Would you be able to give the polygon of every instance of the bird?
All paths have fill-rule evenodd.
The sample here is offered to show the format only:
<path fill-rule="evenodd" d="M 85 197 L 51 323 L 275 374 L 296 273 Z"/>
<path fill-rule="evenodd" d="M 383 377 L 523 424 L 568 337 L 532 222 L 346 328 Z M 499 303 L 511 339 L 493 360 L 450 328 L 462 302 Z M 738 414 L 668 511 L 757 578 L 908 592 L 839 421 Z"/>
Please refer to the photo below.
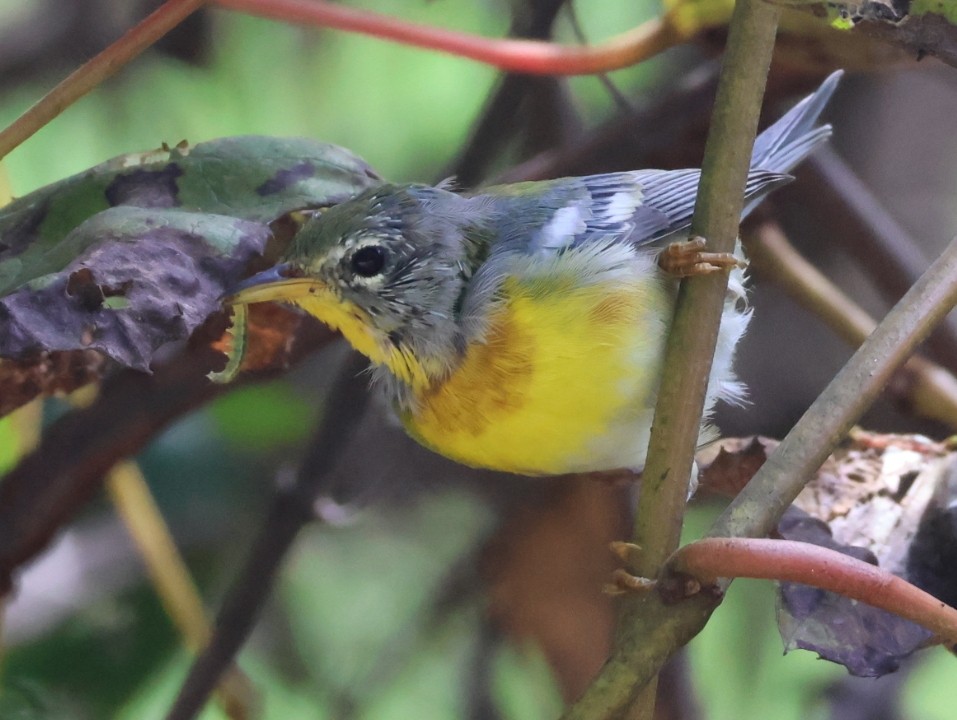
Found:
<path fill-rule="evenodd" d="M 624 470 L 639 471 L 643 467 L 680 275 L 727 270 L 730 274 L 714 360 L 708 382 L 700 442 L 713 436 L 708 420 L 717 401 L 744 402 L 746 391 L 733 372 L 733 355 L 750 319 L 740 247 L 732 254 L 701 253 L 704 241 L 688 236 L 701 171 L 649 169 L 485 187 L 473 192 L 458 192 L 449 184 L 382 184 L 322 211 L 306 221 L 276 265 L 237 284 L 224 299 L 227 306 L 277 301 L 297 306 L 337 331 L 371 362 L 372 383 L 382 389 L 409 435 L 431 450 L 468 466 L 533 476 Z M 756 138 L 745 188 L 743 217 L 771 191 L 794 179 L 787 173 L 830 136 L 832 127 L 817 121 L 841 78 L 839 70 Z"/>

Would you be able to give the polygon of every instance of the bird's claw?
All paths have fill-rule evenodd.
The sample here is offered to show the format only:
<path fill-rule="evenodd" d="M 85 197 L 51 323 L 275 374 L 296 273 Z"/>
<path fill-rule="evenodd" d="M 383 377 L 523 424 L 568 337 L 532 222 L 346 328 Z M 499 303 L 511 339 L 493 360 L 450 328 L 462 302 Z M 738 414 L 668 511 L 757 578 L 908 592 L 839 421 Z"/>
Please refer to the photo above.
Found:
<path fill-rule="evenodd" d="M 656 581 L 651 579 L 636 576 L 624 569 L 619 568 L 612 572 L 612 580 L 603 587 L 604 594 L 618 596 L 629 594 L 644 594 L 653 590 L 656 586 Z"/>
<path fill-rule="evenodd" d="M 662 270 L 677 278 L 705 275 L 738 267 L 746 267 L 746 263 L 730 253 L 721 253 L 703 252 L 707 241 L 699 235 L 684 241 L 672 242 L 658 255 L 658 265 Z"/>
<path fill-rule="evenodd" d="M 641 553 L 641 548 L 637 544 L 615 541 L 610 544 L 611 551 L 625 564 L 628 569 L 620 568 L 613 571 L 611 582 L 605 585 L 603 589 L 606 594 L 617 596 L 626 594 L 645 593 L 655 588 L 656 581 L 633 574 L 632 569 L 637 567 Z"/>

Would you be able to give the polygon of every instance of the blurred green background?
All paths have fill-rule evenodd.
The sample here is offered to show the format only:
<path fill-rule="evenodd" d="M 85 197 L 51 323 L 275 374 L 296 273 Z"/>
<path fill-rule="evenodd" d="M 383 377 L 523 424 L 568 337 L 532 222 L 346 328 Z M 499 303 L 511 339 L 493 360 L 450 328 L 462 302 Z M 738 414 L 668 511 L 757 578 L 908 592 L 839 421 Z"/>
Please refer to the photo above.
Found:
<path fill-rule="evenodd" d="M 336 527 L 312 527 L 295 544 L 269 608 L 240 662 L 261 691 L 264 718 L 556 718 L 562 697 L 544 656 L 532 643 L 489 642 L 484 597 L 474 583 L 448 600 L 450 580 L 495 530 L 507 489 L 490 493 L 470 475 L 427 460 L 385 421 L 363 431 L 398 448 L 391 462 L 411 462 L 407 475 L 430 474 L 396 482 Z M 307 135 L 349 147 L 392 180 L 434 181 L 465 142 L 498 73 L 479 64 L 340 33 L 314 31 L 212 10 L 190 27 L 186 55 L 150 52 L 65 113 L 8 157 L 4 166 L 17 196 L 120 154 L 187 139 L 192 143 L 234 134 Z M 107 502 L 99 498 L 61 537 L 55 548 L 22 576 L 22 596 L 8 608 L 0 720 L 37 718 L 151 720 L 166 712 L 189 662 Z M 322 402 L 323 382 L 338 358 L 334 349 L 281 380 L 235 392 L 168 429 L 139 459 L 165 514 L 179 539 L 211 610 L 216 609 L 265 513 L 277 473 L 300 457 Z M 799 652 L 783 658 L 774 626 L 772 588 L 760 583 L 738 582 L 705 631 L 689 648 L 692 683 L 703 719 L 722 720 L 827 718 L 834 711 L 823 691 L 846 677 L 842 669 Z M 31 61 L 0 68 L 0 123 L 7 124 L 125 21 L 126 3 L 104 3 L 82 23 L 64 3 L 0 0 L 0 39 L 26 36 L 36 26 L 75 23 L 55 46 L 20 52 Z M 364 5 L 405 18 L 499 37 L 508 29 L 509 2 L 371 0 Z M 904 677 L 859 682 L 874 687 L 903 680 L 904 716 L 929 720 L 952 718 L 957 698 L 953 658 L 935 650 Z M 577 5 L 586 36 L 598 41 L 658 13 L 654 2 L 603 0 Z M 611 76 L 628 97 L 663 82 L 687 65 L 682 51 Z M 589 125 L 615 112 L 615 102 L 596 78 L 580 78 L 568 83 L 582 121 Z M 16 428 L 8 418 L 0 422 L 0 465 L 16 461 Z M 694 509 L 687 536 L 700 535 L 715 510 L 705 504 Z M 54 400 L 44 411 L 48 422 L 65 409 Z M 390 471 L 379 469 L 376 484 L 390 486 Z M 561 39 L 572 40 L 568 23 L 557 23 Z M 221 718 L 212 707 L 202 717 Z"/>

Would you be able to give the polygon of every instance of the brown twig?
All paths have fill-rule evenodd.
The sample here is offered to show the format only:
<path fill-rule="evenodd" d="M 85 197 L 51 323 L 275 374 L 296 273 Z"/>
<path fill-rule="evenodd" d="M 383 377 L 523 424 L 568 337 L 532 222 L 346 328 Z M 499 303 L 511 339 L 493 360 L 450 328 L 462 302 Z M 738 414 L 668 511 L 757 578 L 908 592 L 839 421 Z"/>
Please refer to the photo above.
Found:
<path fill-rule="evenodd" d="M 236 654 L 248 637 L 269 594 L 283 557 L 302 527 L 316 518 L 315 504 L 348 439 L 363 414 L 369 394 L 367 379 L 361 372 L 367 363 L 360 355 L 354 354 L 344 364 L 322 411 L 322 417 L 307 456 L 301 463 L 294 481 L 279 489 L 245 564 L 217 615 L 214 634 L 210 642 L 193 664 L 168 715 L 166 720 L 189 720 L 195 717 L 219 682 L 222 675 L 232 664 Z"/>
<path fill-rule="evenodd" d="M 795 184 L 795 189 L 828 224 L 829 228 L 855 258 L 867 258 L 868 275 L 889 303 L 898 301 L 927 267 L 928 259 L 915 238 L 904 229 L 853 170 L 832 148 L 824 147 L 814 154 L 802 170 L 802 174 L 809 175 L 808 182 Z M 935 359 L 945 365 L 953 372 L 957 372 L 957 320 L 948 317 L 929 337 L 927 345 Z"/>
<path fill-rule="evenodd" d="M 951 646 L 957 644 L 957 610 L 904 580 L 876 566 L 824 547 L 796 541 L 741 538 L 709 538 L 682 546 L 668 562 L 663 576 L 665 585 L 669 575 L 690 575 L 704 587 L 714 585 L 718 578 L 742 577 L 797 582 L 830 591 L 887 611 L 919 624 L 935 633 Z"/>
<path fill-rule="evenodd" d="M 104 81 L 174 28 L 204 4 L 206 0 L 167 0 L 165 3 L 108 47 L 68 76 L 0 133 L 0 159 L 5 156 L 73 103 Z"/>
<path fill-rule="evenodd" d="M 181 416 L 234 386 L 212 384 L 205 375 L 222 364 L 222 354 L 209 348 L 209 343 L 218 338 L 223 328 L 221 324 L 216 330 L 206 326 L 194 333 L 191 346 L 150 375 L 130 370 L 123 370 L 104 381 L 100 394 L 92 406 L 71 412 L 48 428 L 38 448 L 8 473 L 0 485 L 0 594 L 10 590 L 14 571 L 44 548 L 60 527 L 74 515 L 99 487 L 106 472 L 121 459 L 134 455 L 162 429 Z M 330 341 L 334 336 L 331 331 L 324 331 L 297 344 L 293 361 Z"/>
<path fill-rule="evenodd" d="M 771 279 L 829 326 L 846 341 L 856 347 L 863 343 L 877 325 L 876 321 L 795 250 L 776 222 L 765 222 L 745 236 L 749 259 L 758 273 Z M 907 404 L 919 415 L 948 424 L 952 429 L 957 430 L 957 380 L 944 368 L 919 355 L 914 355 L 897 373 L 902 382 L 891 382 L 890 387 L 905 391 Z"/>
<path fill-rule="evenodd" d="M 322 0 L 213 0 L 221 7 L 285 21 L 353 32 L 471 59 L 512 72 L 531 74 L 577 75 L 600 73 L 634 65 L 686 40 L 668 16 L 651 20 L 631 30 L 591 47 L 567 46 L 531 40 L 495 39 L 403 21 L 381 14 L 347 7 Z"/>

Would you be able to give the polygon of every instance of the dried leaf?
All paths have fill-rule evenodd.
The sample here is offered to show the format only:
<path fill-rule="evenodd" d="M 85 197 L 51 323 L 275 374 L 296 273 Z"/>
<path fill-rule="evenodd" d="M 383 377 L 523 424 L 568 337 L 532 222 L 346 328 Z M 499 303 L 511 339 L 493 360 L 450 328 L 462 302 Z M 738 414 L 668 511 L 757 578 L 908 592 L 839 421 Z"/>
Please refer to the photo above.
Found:
<path fill-rule="evenodd" d="M 6 412 L 40 393 L 72 389 L 99 376 L 111 363 L 147 371 L 159 351 L 169 343 L 183 341 L 212 314 L 221 310 L 219 299 L 272 244 L 289 238 L 284 218 L 295 211 L 321 208 L 345 199 L 380 180 L 363 161 L 341 148 L 304 139 L 240 137 L 116 158 L 90 170 L 37 191 L 0 209 L 0 359 L 0 395 Z M 276 327 L 265 331 L 260 324 L 254 331 L 271 333 L 270 341 L 255 360 L 261 367 L 281 363 L 292 339 L 275 337 Z M 286 322 L 279 329 L 291 332 L 297 323 Z"/>
<path fill-rule="evenodd" d="M 856 430 L 847 444 L 832 455 L 782 519 L 778 529 L 783 538 L 821 545 L 875 564 L 908 580 L 950 603 L 954 601 L 957 576 L 957 525 L 949 508 L 953 493 L 949 482 L 956 457 L 945 446 L 918 436 L 879 435 Z M 932 633 L 891 613 L 828 592 L 795 583 L 781 583 L 777 622 L 787 650 L 798 648 L 816 651 L 821 657 L 845 665 L 853 675 L 878 676 L 895 671 L 902 660 L 922 646 Z"/>

